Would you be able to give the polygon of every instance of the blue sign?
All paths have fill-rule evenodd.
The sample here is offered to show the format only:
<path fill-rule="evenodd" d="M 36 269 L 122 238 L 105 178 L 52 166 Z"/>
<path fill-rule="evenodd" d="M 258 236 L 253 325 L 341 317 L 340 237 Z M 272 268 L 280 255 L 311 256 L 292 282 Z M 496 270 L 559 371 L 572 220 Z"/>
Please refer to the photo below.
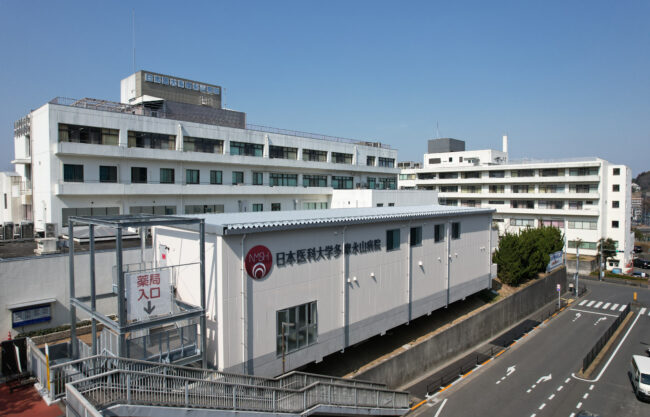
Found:
<path fill-rule="evenodd" d="M 550 256 L 550 260 L 547 266 L 546 271 L 547 273 L 550 272 L 563 264 L 563 251 L 556 251 L 558 252 L 551 253 Z"/>

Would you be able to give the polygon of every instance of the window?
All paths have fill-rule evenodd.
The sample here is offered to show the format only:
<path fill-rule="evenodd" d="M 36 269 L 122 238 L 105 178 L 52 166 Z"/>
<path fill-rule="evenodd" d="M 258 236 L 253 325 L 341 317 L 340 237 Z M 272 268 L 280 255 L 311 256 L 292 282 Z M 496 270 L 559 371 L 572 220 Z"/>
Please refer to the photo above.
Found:
<path fill-rule="evenodd" d="M 430 158 L 429 160 L 429 164 L 439 164 L 441 163 L 441 159 L 439 158 Z"/>
<path fill-rule="evenodd" d="M 128 131 L 128 147 L 132 148 L 134 147 L 141 148 L 175 150 L 175 141 L 176 137 L 173 135 L 161 134 L 146 132 L 132 131 Z"/>
<path fill-rule="evenodd" d="M 377 202 L 376 207 L 382 207 L 385 205 L 382 203 L 378 203 Z"/>
<path fill-rule="evenodd" d="M 269 158 L 285 159 L 289 159 L 296 160 L 297 158 L 297 148 L 286 147 L 276 146 L 271 145 L 269 148 Z"/>
<path fill-rule="evenodd" d="M 529 227 L 534 227 L 534 219 L 524 219 L 512 218 L 510 221 L 510 225 L 512 226 Z"/>
<path fill-rule="evenodd" d="M 367 156 L 367 161 L 366 165 L 369 166 L 375 166 L 375 156 Z"/>
<path fill-rule="evenodd" d="M 327 151 L 323 151 L 307 149 L 303 149 L 303 160 L 305 161 L 326 162 L 327 160 Z"/>
<path fill-rule="evenodd" d="M 387 251 L 390 251 L 399 249 L 400 245 L 400 229 L 393 229 L 391 230 L 387 230 Z"/>
<path fill-rule="evenodd" d="M 215 205 L 185 205 L 185 214 L 193 214 L 214 213 L 224 213 L 224 204 L 217 204 Z"/>
<path fill-rule="evenodd" d="M 458 177 L 458 173 L 456 172 L 442 172 L 440 173 L 439 174 L 439 179 L 457 179 Z"/>
<path fill-rule="evenodd" d="M 542 220 L 542 225 L 545 227 L 553 227 L 561 229 L 564 227 L 564 221 L 562 220 Z"/>
<path fill-rule="evenodd" d="M 7 193 L 4 193 L 4 208 L 7 209 L 8 207 Z"/>
<path fill-rule="evenodd" d="M 481 177 L 481 173 L 477 171 L 471 171 L 469 172 L 463 172 L 462 174 L 462 178 L 467 179 L 476 179 Z"/>
<path fill-rule="evenodd" d="M 504 193 L 505 191 L 505 186 L 503 185 L 490 185 L 489 188 L 489 192 L 492 193 Z"/>
<path fill-rule="evenodd" d="M 368 184 L 367 182 L 368 189 L 375 189 L 377 186 L 376 178 L 374 177 L 369 177 L 367 178 Z"/>
<path fill-rule="evenodd" d="M 534 186 L 524 185 L 512 185 L 511 188 L 512 193 L 529 193 L 534 191 Z"/>
<path fill-rule="evenodd" d="M 263 210 L 263 204 L 259 203 L 256 203 L 252 204 L 252 211 L 255 212 L 262 212 Z"/>
<path fill-rule="evenodd" d="M 232 183 L 233 185 L 242 184 L 244 183 L 244 172 L 234 171 L 232 173 Z"/>
<path fill-rule="evenodd" d="M 423 180 L 434 179 L 436 178 L 436 174 L 434 173 L 418 173 L 417 176 L 417 178 Z"/>
<path fill-rule="evenodd" d="M 564 205 L 564 201 L 558 200 L 539 200 L 538 203 L 538 208 L 543 209 L 563 209 Z"/>
<path fill-rule="evenodd" d="M 142 214 L 163 215 L 172 215 L 176 214 L 176 206 L 166 206 L 163 205 L 159 206 L 132 206 L 128 209 L 130 214 Z"/>
<path fill-rule="evenodd" d="M 30 306 L 30 307 L 12 310 L 12 327 L 16 328 L 38 323 L 49 321 L 51 320 L 51 307 L 49 303 L 36 306 Z"/>
<path fill-rule="evenodd" d="M 131 170 L 131 183 L 147 183 L 147 168 L 143 167 L 132 167 Z"/>
<path fill-rule="evenodd" d="M 332 152 L 332 161 L 333 163 L 337 163 L 352 164 L 352 154 L 348 154 L 342 153 Z"/>
<path fill-rule="evenodd" d="M 569 169 L 569 175 L 572 176 L 581 176 L 598 175 L 599 168 L 597 167 L 589 167 L 587 168 L 573 168 Z"/>
<path fill-rule="evenodd" d="M 211 139 L 194 137 L 184 136 L 183 139 L 183 148 L 184 152 L 199 152 L 206 153 L 223 154 L 223 140 Z"/>
<path fill-rule="evenodd" d="M 77 125 L 59 124 L 59 142 L 67 142 L 91 144 L 110 145 L 117 146 L 119 141 L 119 130 Z"/>
<path fill-rule="evenodd" d="M 388 202 L 388 207 L 394 207 L 395 205 L 395 203 L 391 203 L 393 202 L 389 203 Z"/>
<path fill-rule="evenodd" d="M 619 221 L 612 221 L 612 226 L 610 227 L 615 228 L 619 228 Z"/>
<path fill-rule="evenodd" d="M 328 207 L 328 203 L 326 202 L 307 202 L 303 203 L 303 209 L 306 210 L 327 209 Z"/>
<path fill-rule="evenodd" d="M 525 169 L 521 170 L 512 170 L 511 173 L 511 177 L 533 177 L 534 175 L 534 170 L 530 169 Z"/>
<path fill-rule="evenodd" d="M 461 226 L 460 222 L 452 222 L 451 229 L 451 238 L 454 239 L 459 239 L 461 234 Z"/>
<path fill-rule="evenodd" d="M 440 185 L 440 192 L 458 192 L 458 186 L 455 185 L 451 186 L 446 186 L 442 185 L 441 187 Z"/>
<path fill-rule="evenodd" d="M 488 204 L 493 205 L 504 205 L 505 203 L 505 201 L 503 200 L 490 200 L 489 199 Z"/>
<path fill-rule="evenodd" d="M 263 173 L 261 172 L 253 172 L 252 175 L 252 181 L 253 185 L 263 185 Z"/>
<path fill-rule="evenodd" d="M 396 180 L 393 176 L 393 178 L 379 178 L 378 181 L 376 188 L 380 189 L 384 189 L 395 190 L 396 188 Z"/>
<path fill-rule="evenodd" d="M 595 221 L 590 221 L 584 220 L 582 221 L 568 221 L 568 228 L 571 229 L 592 230 L 597 230 L 597 222 Z"/>
<path fill-rule="evenodd" d="M 308 187 L 326 187 L 327 185 L 327 176 L 319 175 L 303 175 L 303 186 Z"/>
<path fill-rule="evenodd" d="M 540 184 L 539 187 L 539 193 L 563 193 L 565 189 L 565 185 L 549 184 Z"/>
<path fill-rule="evenodd" d="M 471 199 L 473 200 L 461 200 L 461 206 L 466 207 L 481 207 L 481 201 L 479 200 L 475 200 Z"/>
<path fill-rule="evenodd" d="M 534 209 L 534 200 L 511 200 L 511 208 L 522 209 Z"/>
<path fill-rule="evenodd" d="M 260 144 L 247 143 L 241 142 L 230 142 L 230 154 L 235 155 L 252 156 L 259 157 L 263 156 L 263 151 L 264 145 Z"/>
<path fill-rule="evenodd" d="M 584 241 L 580 242 L 580 249 L 585 249 L 596 250 L 597 248 L 597 242 L 589 242 Z M 568 247 L 574 250 L 577 246 L 577 241 L 570 240 L 569 242 L 568 240 Z"/>
<path fill-rule="evenodd" d="M 453 162 L 453 157 L 449 157 L 448 160 L 448 162 Z"/>
<path fill-rule="evenodd" d="M 394 166 L 395 160 L 392 158 L 387 158 L 379 157 L 378 160 L 378 166 L 381 167 L 389 167 L 393 168 Z"/>
<path fill-rule="evenodd" d="M 281 203 L 271 203 L 271 211 L 281 211 Z"/>
<path fill-rule="evenodd" d="M 103 183 L 117 183 L 117 166 L 99 166 L 100 182 Z"/>
<path fill-rule="evenodd" d="M 160 183 L 163 184 L 171 184 L 175 183 L 175 170 L 172 168 L 160 168 Z"/>
<path fill-rule="evenodd" d="M 613 168 L 613 175 L 616 176 L 620 175 L 620 168 Z"/>
<path fill-rule="evenodd" d="M 454 199 L 451 199 L 439 198 L 439 203 L 440 205 L 453 206 L 457 206 L 458 204 L 458 200 Z"/>
<path fill-rule="evenodd" d="M 489 171 L 489 177 L 492 178 L 504 178 L 505 176 L 505 171 L 501 171 Z"/>
<path fill-rule="evenodd" d="M 317 301 L 304 304 L 276 311 L 276 353 L 278 357 L 316 343 L 318 336 L 318 328 Z"/>
<path fill-rule="evenodd" d="M 200 182 L 200 171 L 197 169 L 186 169 L 186 184 L 199 184 Z"/>
<path fill-rule="evenodd" d="M 119 207 L 87 207 L 83 208 L 63 208 L 61 214 L 62 212 L 62 225 L 67 228 L 68 225 L 68 220 L 69 216 L 98 216 L 119 215 Z"/>
<path fill-rule="evenodd" d="M 419 227 L 414 227 L 410 228 L 410 245 L 413 246 L 418 246 L 422 244 L 422 228 L 421 226 Z"/>
<path fill-rule="evenodd" d="M 559 176 L 564 176 L 564 169 L 541 169 L 540 172 L 540 176 L 544 177 Z"/>
<path fill-rule="evenodd" d="M 399 179 L 402 180 L 415 180 L 416 178 L 416 174 L 412 173 L 410 174 L 399 174 Z"/>
<path fill-rule="evenodd" d="M 569 186 L 569 191 L 573 193 L 597 193 L 598 191 L 598 186 L 595 184 L 573 184 Z"/>
<path fill-rule="evenodd" d="M 83 165 L 64 164 L 64 182 L 83 182 L 84 180 L 83 169 Z"/>
<path fill-rule="evenodd" d="M 271 186 L 297 186 L 297 174 L 291 174 L 271 173 L 269 182 Z"/>
<path fill-rule="evenodd" d="M 475 186 L 471 185 L 473 186 L 461 186 L 461 192 L 464 193 L 481 193 L 482 191 L 482 187 L 480 186 Z"/>
<path fill-rule="evenodd" d="M 445 225 L 443 224 L 436 224 L 434 227 L 434 242 L 441 242 L 445 240 Z"/>
<path fill-rule="evenodd" d="M 332 188 L 337 189 L 352 189 L 353 187 L 353 177 L 333 176 L 332 177 L 331 184 Z"/>
<path fill-rule="evenodd" d="M 616 184 L 615 183 L 612 187 L 612 191 L 615 192 L 619 192 L 620 190 L 620 185 Z"/>
<path fill-rule="evenodd" d="M 210 173 L 210 184 L 222 184 L 222 171 L 220 170 L 211 170 Z"/>
<path fill-rule="evenodd" d="M 620 206 L 620 202 L 616 200 L 615 200 L 613 201 L 612 202 L 612 208 L 619 208 Z"/>

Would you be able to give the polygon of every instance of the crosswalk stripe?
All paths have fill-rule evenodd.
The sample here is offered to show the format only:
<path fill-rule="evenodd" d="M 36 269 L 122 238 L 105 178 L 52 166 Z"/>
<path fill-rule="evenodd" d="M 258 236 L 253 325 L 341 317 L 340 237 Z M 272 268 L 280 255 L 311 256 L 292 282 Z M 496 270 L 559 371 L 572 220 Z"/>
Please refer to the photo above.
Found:
<path fill-rule="evenodd" d="M 588 302 L 588 300 L 584 300 L 580 302 L 579 305 L 579 306 L 583 306 L 584 304 Z"/>
<path fill-rule="evenodd" d="M 595 299 L 594 301 L 590 301 L 587 305 L 587 307 L 591 307 L 594 303 L 596 303 Z"/>
<path fill-rule="evenodd" d="M 620 309 L 618 310 L 621 312 L 628 306 L 624 305 L 621 305 Z"/>
<path fill-rule="evenodd" d="M 620 304 L 614 304 L 611 308 L 612 311 L 617 309 L 619 305 Z"/>
<path fill-rule="evenodd" d="M 646 308 L 642 308 L 639 312 L 639 315 L 641 315 L 645 314 L 646 310 Z"/>
<path fill-rule="evenodd" d="M 607 302 L 602 308 L 604 309 L 608 309 L 611 304 L 612 303 Z"/>
<path fill-rule="evenodd" d="M 600 307 L 603 303 L 604 302 L 600 301 L 593 307 L 596 308 L 600 308 Z"/>

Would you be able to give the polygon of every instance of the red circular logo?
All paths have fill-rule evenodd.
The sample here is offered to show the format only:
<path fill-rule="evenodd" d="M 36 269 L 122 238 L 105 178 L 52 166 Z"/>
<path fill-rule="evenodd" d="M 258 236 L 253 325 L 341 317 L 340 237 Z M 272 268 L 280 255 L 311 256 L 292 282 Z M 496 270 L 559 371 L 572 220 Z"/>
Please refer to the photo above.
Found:
<path fill-rule="evenodd" d="M 249 250 L 247 254 L 246 253 L 245 264 L 246 270 L 249 276 L 254 279 L 262 279 L 268 275 L 272 267 L 273 261 L 272 255 L 269 249 L 262 245 L 257 245 Z"/>

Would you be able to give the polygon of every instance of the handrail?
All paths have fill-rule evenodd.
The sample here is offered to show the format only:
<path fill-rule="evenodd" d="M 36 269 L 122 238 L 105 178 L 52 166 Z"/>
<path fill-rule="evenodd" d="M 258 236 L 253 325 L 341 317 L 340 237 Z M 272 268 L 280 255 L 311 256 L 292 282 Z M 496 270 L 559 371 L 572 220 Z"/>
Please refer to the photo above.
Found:
<path fill-rule="evenodd" d="M 385 389 L 374 389 L 315 382 L 298 389 L 259 386 L 166 375 L 135 371 L 117 370 L 68 383 L 66 389 L 74 388 L 95 408 L 104 408 L 115 404 L 154 405 L 172 407 L 221 409 L 278 413 L 282 412 L 299 413 L 320 405 L 328 405 L 408 410 L 409 397 L 407 392 L 396 391 Z"/>

